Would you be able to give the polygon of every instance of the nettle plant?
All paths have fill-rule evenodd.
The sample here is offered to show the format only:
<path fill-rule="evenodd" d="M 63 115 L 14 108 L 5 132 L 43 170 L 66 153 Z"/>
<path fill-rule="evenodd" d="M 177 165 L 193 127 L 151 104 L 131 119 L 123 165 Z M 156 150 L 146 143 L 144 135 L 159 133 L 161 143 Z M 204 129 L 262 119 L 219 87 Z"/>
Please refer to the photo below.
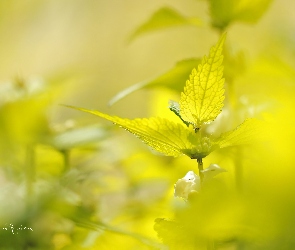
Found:
<path fill-rule="evenodd" d="M 203 159 L 215 150 L 227 147 L 248 143 L 257 130 L 259 121 L 253 118 L 247 119 L 235 129 L 224 133 L 218 136 L 207 134 L 204 129 L 204 125 L 213 122 L 221 112 L 224 105 L 225 94 L 223 72 L 223 56 L 222 52 L 226 34 L 223 34 L 220 38 L 216 45 L 211 48 L 208 56 L 204 56 L 198 67 L 193 69 L 186 83 L 180 98 L 179 102 L 170 101 L 169 109 L 179 117 L 179 123 L 165 118 L 157 117 L 147 118 L 127 119 L 109 115 L 98 111 L 68 106 L 69 107 L 95 115 L 110 121 L 133 134 L 155 150 L 169 156 L 177 157 L 181 155 L 185 155 L 193 159 L 197 160 L 200 179 L 202 184 L 204 178 Z"/>

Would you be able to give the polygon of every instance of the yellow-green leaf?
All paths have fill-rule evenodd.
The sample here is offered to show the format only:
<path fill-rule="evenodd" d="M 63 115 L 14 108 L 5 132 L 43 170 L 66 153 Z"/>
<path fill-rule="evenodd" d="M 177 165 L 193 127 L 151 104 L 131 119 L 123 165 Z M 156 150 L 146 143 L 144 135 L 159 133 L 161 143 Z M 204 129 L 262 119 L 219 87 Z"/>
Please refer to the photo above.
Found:
<path fill-rule="evenodd" d="M 231 131 L 221 134 L 221 136 L 214 142 L 221 148 L 223 148 L 231 146 L 235 146 L 239 145 L 248 144 L 254 141 L 259 135 L 259 137 L 263 136 L 263 131 L 265 128 L 265 126 L 263 126 L 262 121 L 252 118 L 248 118 L 241 124 L 238 127 Z"/>
<path fill-rule="evenodd" d="M 109 101 L 110 105 L 112 105 L 128 95 L 132 93 L 137 90 L 145 88 L 167 88 L 175 91 L 179 91 L 179 92 L 183 89 L 185 81 L 190 72 L 192 68 L 196 67 L 202 61 L 197 58 L 191 58 L 189 59 L 181 60 L 175 64 L 175 66 L 166 72 L 152 79 L 142 81 L 131 86 L 120 92 Z"/>
<path fill-rule="evenodd" d="M 194 159 L 204 158 L 215 149 L 215 145 L 211 144 L 211 139 L 198 133 L 195 133 L 193 129 L 187 127 L 183 124 L 176 123 L 164 118 L 155 117 L 147 119 L 148 118 L 127 119 L 108 115 L 97 111 L 69 106 L 66 106 L 72 108 L 95 115 L 110 121 L 130 132 L 154 149 L 168 156 L 177 156 L 184 154 Z"/>
<path fill-rule="evenodd" d="M 157 233 L 158 237 L 163 241 L 163 243 L 169 246 L 169 249 L 193 249 L 191 245 L 191 242 L 195 239 L 191 238 L 190 240 L 191 233 L 190 235 L 186 230 L 185 225 L 181 224 L 181 223 L 163 218 L 157 218 L 155 221 L 154 229 Z"/>
<path fill-rule="evenodd" d="M 223 106 L 224 94 L 224 87 L 223 68 L 222 63 L 223 59 L 222 50 L 225 38 L 225 34 L 223 34 L 219 40 L 216 46 L 213 46 L 210 51 L 209 56 L 205 56 L 197 69 L 193 69 L 189 79 L 186 83 L 184 90 L 181 94 L 180 105 L 180 114 L 182 119 L 194 125 L 195 128 L 200 128 L 203 124 L 212 122 L 218 115 L 220 113 Z"/>
<path fill-rule="evenodd" d="M 144 34 L 155 31 L 172 27 L 184 25 L 196 26 L 200 26 L 201 22 L 200 19 L 196 18 L 189 18 L 184 16 L 177 11 L 171 8 L 167 7 L 163 7 L 155 12 L 150 18 L 150 19 L 137 28 L 134 32 L 130 37 L 129 39 L 130 41 Z"/>
<path fill-rule="evenodd" d="M 257 22 L 264 13 L 268 8 L 272 0 L 258 0 L 254 1 L 250 0 L 208 0 L 210 5 L 210 12 L 213 26 L 218 28 L 222 30 L 224 29 L 233 22 L 238 21 L 242 22 L 253 23 Z"/>
<path fill-rule="evenodd" d="M 191 133 L 188 129 L 187 131 L 182 124 L 178 124 L 163 118 L 139 118 L 131 120 L 105 114 L 98 111 L 94 111 L 81 108 L 71 107 L 82 111 L 87 112 L 98 116 L 108 120 L 116 124 L 125 129 L 139 138 L 148 145 L 158 151 L 166 155 L 171 156 L 179 156 L 183 150 L 192 148 L 191 143 L 187 139 Z"/>
<path fill-rule="evenodd" d="M 103 126 L 98 126 L 94 125 L 96 126 L 89 126 L 81 128 L 77 128 L 68 130 L 55 135 L 50 136 L 46 142 L 47 144 L 51 145 L 57 149 L 60 150 L 66 150 L 90 144 L 101 140 L 105 138 L 108 134 L 107 130 L 102 127 Z"/>

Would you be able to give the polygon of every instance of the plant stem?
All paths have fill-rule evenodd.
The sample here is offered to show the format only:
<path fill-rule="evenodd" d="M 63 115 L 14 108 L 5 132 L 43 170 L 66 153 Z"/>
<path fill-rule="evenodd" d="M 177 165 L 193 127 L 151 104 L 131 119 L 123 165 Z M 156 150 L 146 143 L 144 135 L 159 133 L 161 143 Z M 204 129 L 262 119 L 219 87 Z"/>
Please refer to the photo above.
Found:
<path fill-rule="evenodd" d="M 26 149 L 25 171 L 26 185 L 26 200 L 28 204 L 29 204 L 33 194 L 33 183 L 35 179 L 35 155 L 34 146 L 32 145 L 28 145 Z"/>
<path fill-rule="evenodd" d="M 64 172 L 66 172 L 70 170 L 70 151 L 68 150 L 61 150 L 62 156 L 63 154 L 64 166 Z"/>
<path fill-rule="evenodd" d="M 198 158 L 197 160 L 198 164 L 199 175 L 200 177 L 200 181 L 201 187 L 203 182 L 204 177 L 203 170 L 203 165 L 202 158 Z"/>
<path fill-rule="evenodd" d="M 200 179 L 200 187 L 202 187 L 203 182 L 204 178 L 203 169 L 203 163 L 202 158 L 198 158 L 197 160 L 198 164 L 198 167 Z M 215 244 L 214 240 L 208 240 L 207 245 L 207 250 L 215 250 L 216 248 L 215 249 Z"/>
<path fill-rule="evenodd" d="M 243 152 L 241 147 L 237 147 L 236 149 L 236 153 L 234 159 L 235 171 L 236 189 L 238 193 L 242 193 L 243 191 L 243 165 L 241 161 Z"/>
<path fill-rule="evenodd" d="M 236 152 L 234 160 L 235 170 L 236 189 L 238 194 L 240 195 L 243 194 L 243 166 L 241 158 L 242 160 L 243 158 L 243 149 L 240 145 L 236 148 Z M 240 239 L 238 237 L 236 244 L 236 250 L 241 250 L 245 249 L 244 242 Z"/>
<path fill-rule="evenodd" d="M 216 249 L 215 244 L 216 243 L 212 240 L 208 240 L 207 245 L 207 250 L 215 250 Z"/>

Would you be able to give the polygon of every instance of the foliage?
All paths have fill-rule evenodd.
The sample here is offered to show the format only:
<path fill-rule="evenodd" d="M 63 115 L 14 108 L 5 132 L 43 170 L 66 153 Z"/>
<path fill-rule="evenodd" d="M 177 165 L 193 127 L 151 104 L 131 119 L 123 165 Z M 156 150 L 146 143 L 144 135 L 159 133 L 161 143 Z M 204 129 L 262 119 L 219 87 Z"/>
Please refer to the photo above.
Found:
<path fill-rule="evenodd" d="M 218 28 L 223 29 L 233 22 L 240 21 L 242 22 L 253 23 L 257 22 L 264 13 L 271 2 L 271 0 L 260 0 L 255 2 L 255 5 L 253 2 L 246 0 L 233 1 L 231 0 L 225 0 L 219 1 L 209 0 L 210 6 L 210 10 L 212 18 L 212 25 Z"/>
<path fill-rule="evenodd" d="M 119 93 L 111 99 L 110 104 L 112 105 L 136 90 L 143 88 L 157 88 L 161 87 L 171 89 L 177 91 L 181 91 L 183 87 L 181 83 L 184 83 L 187 77 L 193 68 L 197 67 L 200 62 L 200 60 L 196 58 L 192 58 L 190 59 L 186 59 L 182 61 L 177 62 L 175 66 L 171 69 L 163 74 L 150 80 L 147 80 L 136 84 Z"/>
<path fill-rule="evenodd" d="M 171 8 L 167 7 L 163 7 L 154 13 L 150 19 L 145 23 L 138 27 L 130 37 L 130 41 L 144 34 L 148 33 L 152 31 L 164 29 L 177 26 L 184 26 L 189 25 L 196 26 L 200 26 L 201 22 L 200 19 L 193 17 L 195 18 L 188 18 L 182 15 L 175 10 Z"/>
<path fill-rule="evenodd" d="M 197 70 L 193 69 L 181 95 L 180 103 L 173 103 L 172 111 L 182 120 L 184 124 L 175 123 L 164 118 L 137 119 L 133 120 L 125 119 L 108 115 L 100 112 L 79 108 L 76 109 L 96 115 L 111 121 L 135 135 L 148 145 L 160 152 L 169 156 L 177 156 L 184 154 L 188 156 L 192 159 L 201 159 L 205 157 L 217 148 L 242 144 L 253 135 L 250 133 L 256 130 L 254 124 L 259 124 L 251 120 L 247 120 L 241 125 L 233 131 L 222 134 L 220 138 L 212 139 L 206 135 L 202 135 L 200 129 L 205 124 L 211 123 L 219 114 L 223 106 L 224 94 L 224 85 L 222 59 L 223 61 L 222 48 L 225 38 L 224 34 L 217 44 L 211 48 L 209 56 L 203 58 L 202 62 L 198 65 Z M 248 132 L 247 128 L 252 128 Z"/>
<path fill-rule="evenodd" d="M 111 104 L 123 104 L 120 110 L 128 117 L 132 117 L 131 106 L 138 107 L 140 103 L 130 102 L 130 110 L 124 108 L 124 97 L 141 88 L 148 98 L 141 100 L 152 114 L 151 118 L 123 118 L 111 115 L 100 106 L 99 111 L 75 107 L 80 113 L 64 107 L 91 105 L 111 89 L 118 90 L 120 85 L 112 86 L 110 80 L 123 81 L 123 71 L 131 79 L 141 78 L 131 61 L 114 61 L 107 56 L 103 60 L 105 67 L 96 64 L 97 57 L 102 58 L 107 52 L 96 46 L 97 40 L 85 42 L 87 32 L 93 33 L 96 23 L 111 23 L 115 18 L 115 9 L 111 7 L 112 18 L 102 22 L 97 12 L 102 3 L 71 1 L 71 6 L 64 2 L 58 3 L 75 11 L 69 17 L 57 15 L 59 9 L 68 14 L 68 8 L 55 8 L 58 1 L 47 2 L 30 0 L 17 8 L 13 3 L 1 5 L 0 31 L 3 36 L 0 93 L 0 249 L 235 249 L 239 250 L 276 249 L 294 249 L 294 175 L 293 143 L 295 134 L 294 125 L 294 93 L 295 67 L 293 55 L 293 45 L 289 43 L 288 29 L 272 26 L 267 38 L 251 43 L 273 1 L 263 0 L 254 2 L 246 0 L 196 1 L 190 10 L 194 15 L 185 12 L 186 3 L 181 2 L 182 9 L 174 7 L 158 7 L 143 24 L 137 22 L 134 31 L 127 34 L 123 28 L 123 20 L 120 20 L 120 30 L 129 41 L 128 49 L 140 46 L 135 58 L 141 58 L 144 43 L 152 32 L 163 35 L 167 48 L 174 38 L 170 35 L 181 34 L 176 38 L 188 42 L 195 36 L 199 44 L 190 49 L 190 55 L 171 62 L 171 68 L 156 60 L 162 56 L 161 51 L 155 51 L 156 57 L 148 63 L 163 72 L 140 82 L 122 91 L 111 100 Z M 55 20 L 62 29 L 50 38 L 50 46 L 55 46 L 56 37 L 64 33 L 81 51 L 72 50 L 67 62 L 48 58 L 41 63 L 36 59 L 36 69 L 28 62 L 27 74 L 42 75 L 36 78 L 23 76 L 5 82 L 5 73 L 12 75 L 6 66 L 12 53 L 18 53 L 20 63 L 24 54 L 47 56 L 42 46 L 43 38 L 36 30 L 50 28 Z M 19 34 L 11 35 L 5 28 L 7 22 L 10 29 L 31 22 L 35 23 L 29 31 L 19 30 Z M 22 46 L 20 50 L 5 52 L 5 43 L 10 39 L 18 41 Z M 238 37 L 244 31 L 254 35 L 243 43 Z M 59 54 L 71 47 L 71 43 L 65 43 L 62 50 L 54 53 L 62 59 L 65 54 Z M 24 51 L 28 41 L 33 44 L 35 54 Z M 136 136 L 139 140 L 117 127 L 103 122 L 105 120 L 112 122 Z M 90 79 L 100 80 L 98 87 L 85 84 Z M 84 65 L 83 59 L 93 57 L 91 64 Z M 83 18 L 73 24 L 78 12 Z M 156 48 L 154 40 L 148 40 L 153 42 L 144 45 Z M 87 91 L 88 95 L 85 102 L 80 96 Z M 44 23 L 43 16 L 54 18 Z M 209 49 L 215 39 L 217 34 L 220 39 Z M 194 7 L 206 5 L 206 11 Z M 72 67 L 74 56 L 79 63 Z M 72 34 L 80 35 L 78 40 L 73 39 Z M 167 108 L 166 98 L 179 101 L 170 101 Z M 112 51 L 112 43 L 108 42 L 108 49 Z M 44 63 L 48 71 L 41 71 Z M 12 76 L 20 73 L 14 69 Z M 68 27 L 75 27 L 73 34 Z M 99 39 L 108 37 L 98 34 Z M 223 171 L 217 176 L 216 170 Z M 61 20 L 69 20 L 61 25 Z M 86 77 L 80 78 L 86 72 Z"/>

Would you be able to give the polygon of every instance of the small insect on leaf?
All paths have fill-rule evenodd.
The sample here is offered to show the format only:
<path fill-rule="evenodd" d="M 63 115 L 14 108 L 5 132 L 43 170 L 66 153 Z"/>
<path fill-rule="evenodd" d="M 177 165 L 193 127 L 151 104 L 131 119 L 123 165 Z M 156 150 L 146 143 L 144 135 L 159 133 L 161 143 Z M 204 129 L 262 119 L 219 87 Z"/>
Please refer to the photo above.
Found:
<path fill-rule="evenodd" d="M 221 111 L 223 106 L 224 94 L 224 85 L 222 59 L 223 61 L 222 49 L 225 38 L 225 33 L 219 40 L 216 46 L 213 46 L 208 57 L 205 56 L 198 68 L 193 70 L 181 96 L 180 103 L 172 101 L 170 103 L 169 109 L 179 117 L 182 122 L 177 124 L 174 121 L 159 117 L 130 119 L 126 119 L 110 115 L 97 111 L 68 106 L 69 107 L 95 115 L 110 121 L 123 128 L 133 134 L 155 150 L 168 156 L 179 156 L 183 154 L 193 159 L 202 159 L 219 147 L 224 147 L 226 144 L 223 137 L 218 141 L 214 140 L 208 135 L 204 135 L 199 130 L 202 124 L 212 122 Z"/>
<path fill-rule="evenodd" d="M 181 116 L 180 115 L 180 110 L 179 103 L 175 101 L 171 100 L 169 102 L 169 109 L 180 118 L 183 123 L 187 126 L 189 126 L 189 123 L 183 120 Z"/>

